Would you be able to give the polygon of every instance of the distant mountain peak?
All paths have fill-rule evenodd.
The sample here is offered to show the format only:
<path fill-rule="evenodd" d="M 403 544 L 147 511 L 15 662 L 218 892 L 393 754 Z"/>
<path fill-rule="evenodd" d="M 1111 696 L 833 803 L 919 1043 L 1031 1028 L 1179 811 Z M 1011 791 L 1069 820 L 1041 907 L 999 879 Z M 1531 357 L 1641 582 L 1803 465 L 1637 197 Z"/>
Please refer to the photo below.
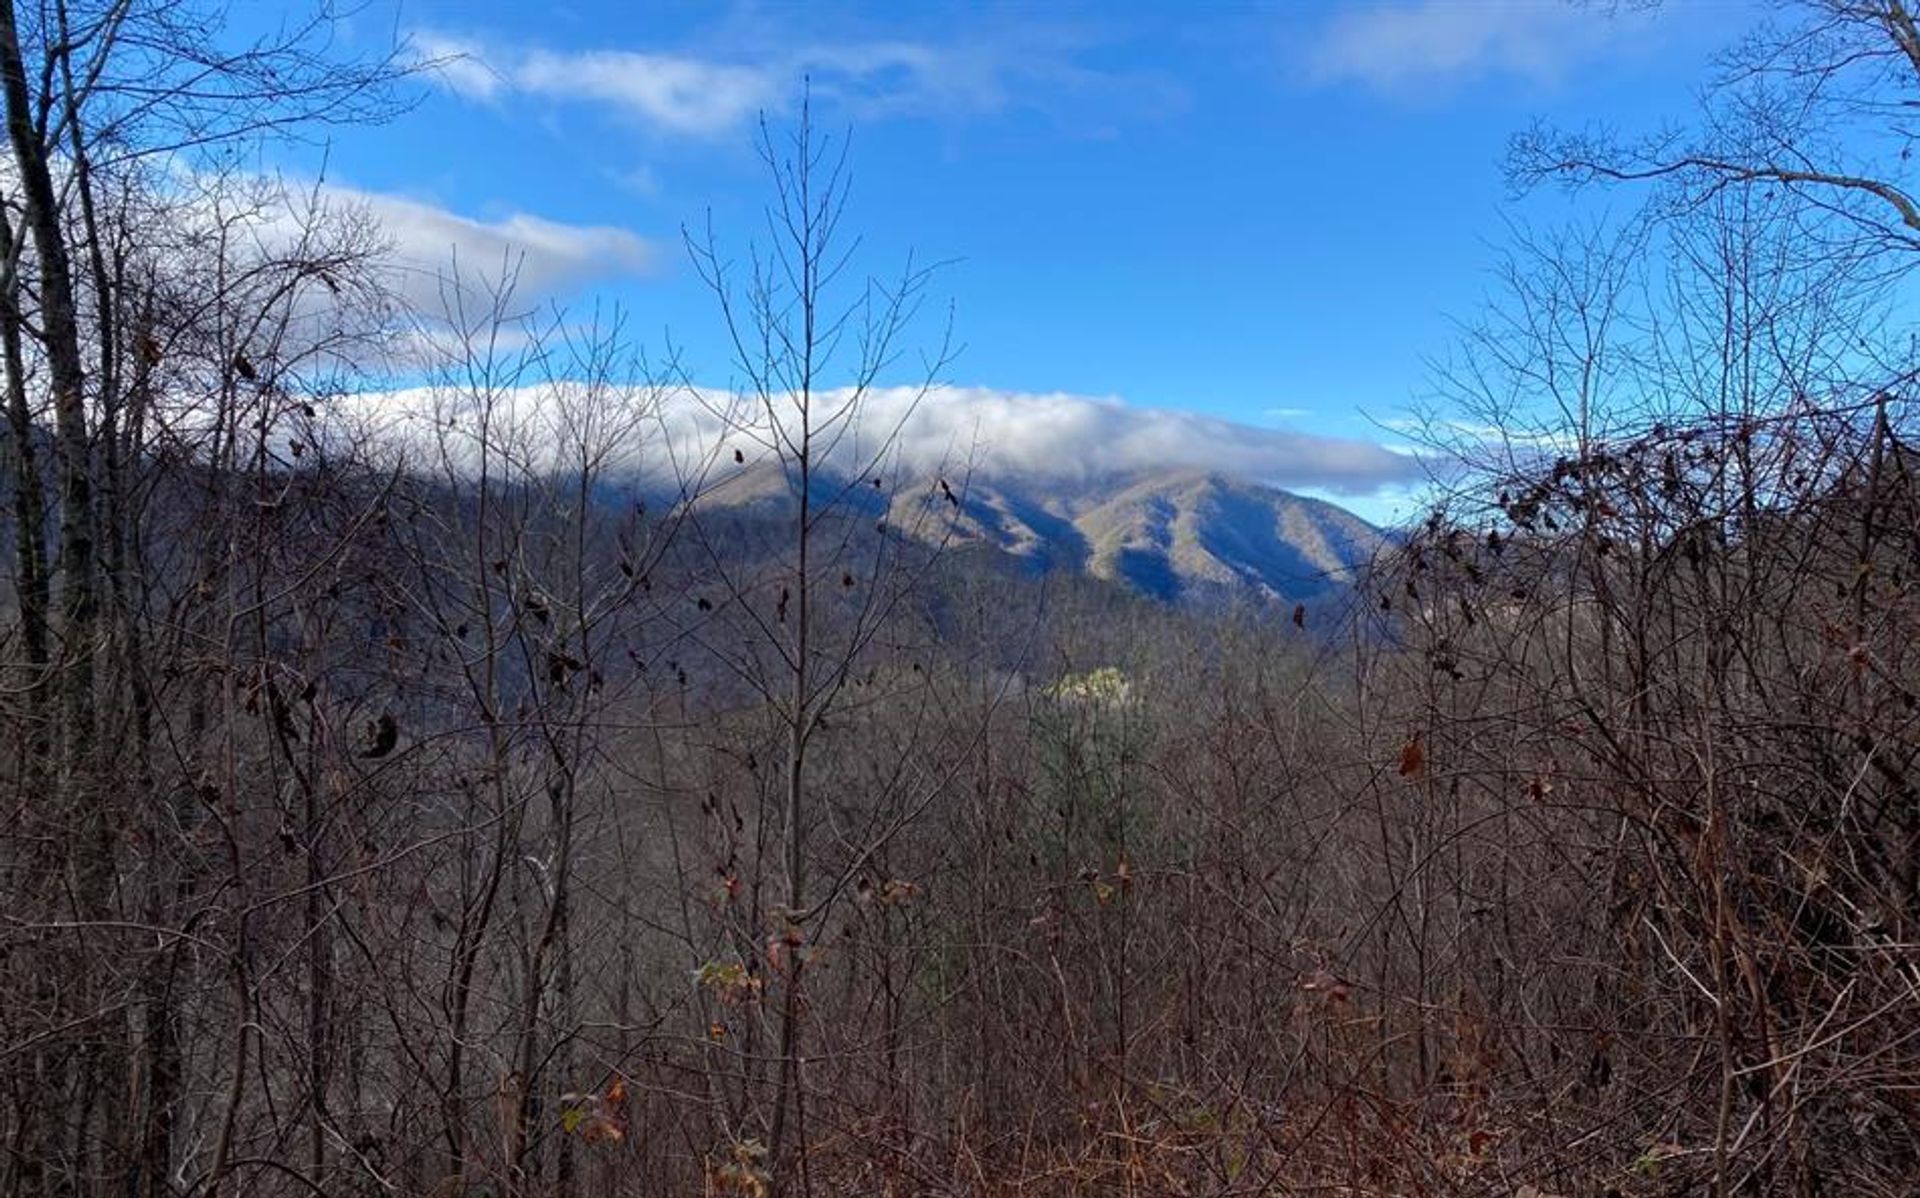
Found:
<path fill-rule="evenodd" d="M 1088 477 L 1025 476 L 1005 471 L 981 472 L 970 477 L 889 479 L 877 490 L 859 480 L 816 480 L 815 493 L 823 499 L 850 498 L 863 515 L 881 518 L 890 528 L 926 541 L 991 549 L 1040 569 L 1062 569 L 1089 574 L 1165 602 L 1199 606 L 1248 599 L 1286 604 L 1313 600 L 1351 585 L 1357 571 L 1386 541 L 1385 533 L 1334 504 L 1217 470 L 1176 467 Z M 776 467 L 749 467 L 705 494 L 700 502 L 727 508 L 757 508 L 790 501 L 793 493 Z"/>
<path fill-rule="evenodd" d="M 1075 568 L 1168 602 L 1204 602 L 1248 597 L 1286 603 L 1303 601 L 1346 586 L 1385 540 L 1381 531 L 1339 506 L 1219 471 L 1184 467 L 1069 482 L 995 475 L 972 479 L 959 493 L 943 530 L 954 538 L 981 542 L 1051 567 Z"/>

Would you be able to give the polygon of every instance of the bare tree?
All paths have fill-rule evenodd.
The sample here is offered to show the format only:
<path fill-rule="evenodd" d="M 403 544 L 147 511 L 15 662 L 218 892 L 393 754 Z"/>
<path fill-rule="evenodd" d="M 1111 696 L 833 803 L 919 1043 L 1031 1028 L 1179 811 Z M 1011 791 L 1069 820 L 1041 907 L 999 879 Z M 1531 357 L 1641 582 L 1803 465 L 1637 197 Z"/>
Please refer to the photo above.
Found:
<path fill-rule="evenodd" d="M 917 577 L 910 542 L 885 526 L 891 504 L 874 499 L 904 482 L 893 459 L 900 427 L 915 404 L 908 403 L 874 427 L 865 400 L 887 373 L 897 370 L 934 271 L 910 261 L 888 282 L 854 273 L 857 242 L 843 228 L 849 184 L 845 143 L 815 129 L 810 103 L 804 103 L 795 128 L 783 134 L 763 122 L 759 146 L 776 194 L 766 213 L 766 245 L 757 245 L 742 274 L 711 231 L 687 245 L 719 303 L 743 389 L 714 408 L 735 443 L 774 473 L 791 507 L 783 560 L 771 570 L 741 570 L 727 561 L 696 510 L 689 530 L 709 549 L 730 615 L 753 635 L 745 653 L 721 648 L 736 674 L 765 700 L 782 732 L 777 826 L 782 843 L 780 897 L 765 909 L 770 964 L 780 985 L 776 1078 L 767 1116 L 768 1150 L 778 1191 L 807 1182 L 807 958 L 829 911 L 881 841 L 856 850 L 835 875 L 815 880 L 813 856 L 821 822 L 813 751 L 872 645 Z M 922 396 L 948 363 L 950 344 L 944 341 L 912 365 Z"/>

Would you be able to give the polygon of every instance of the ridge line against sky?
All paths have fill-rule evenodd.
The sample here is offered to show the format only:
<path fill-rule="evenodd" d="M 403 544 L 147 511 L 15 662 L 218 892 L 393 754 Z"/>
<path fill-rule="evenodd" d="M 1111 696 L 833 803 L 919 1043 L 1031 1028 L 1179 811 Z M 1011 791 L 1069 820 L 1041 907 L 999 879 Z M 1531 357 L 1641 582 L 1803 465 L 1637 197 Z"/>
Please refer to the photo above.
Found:
<path fill-rule="evenodd" d="M 1261 7 L 846 5 L 565 3 L 540 13 L 498 0 L 371 0 L 344 35 L 371 45 L 400 31 L 426 69 L 419 107 L 388 126 L 346 130 L 321 151 L 289 147 L 269 168 L 315 178 L 324 160 L 329 191 L 380 216 L 431 299 L 432 264 L 457 248 L 465 270 L 520 254 L 522 296 L 532 303 L 618 302 L 637 335 L 656 344 L 669 332 L 702 383 L 723 383 L 729 355 L 680 241 L 683 228 L 711 222 L 737 251 L 757 229 L 768 186 L 752 140 L 761 113 L 778 129 L 808 80 L 822 128 L 852 135 L 853 192 L 848 227 L 862 236 L 865 266 L 883 275 L 907 255 L 957 261 L 938 281 L 966 350 L 945 377 L 979 392 L 1119 397 L 1144 411 L 1173 410 L 1270 432 L 1401 446 L 1392 423 L 1424 395 L 1429 369 L 1482 300 L 1509 203 L 1499 164 L 1509 135 L 1541 119 L 1578 126 L 1599 112 L 1628 129 L 1686 117 L 1709 55 L 1753 21 L 1752 6 L 1416 0 Z M 1344 498 L 1372 520 L 1403 514 L 1404 492 Z M 1552 222 L 1577 210 L 1561 196 L 1536 197 L 1521 215 Z"/>

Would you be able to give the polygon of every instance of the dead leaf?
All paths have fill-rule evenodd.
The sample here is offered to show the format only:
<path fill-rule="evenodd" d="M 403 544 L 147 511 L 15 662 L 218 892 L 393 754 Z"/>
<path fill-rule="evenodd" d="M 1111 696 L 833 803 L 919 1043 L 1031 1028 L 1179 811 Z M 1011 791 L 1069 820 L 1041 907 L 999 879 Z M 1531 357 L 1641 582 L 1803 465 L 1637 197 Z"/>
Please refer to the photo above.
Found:
<path fill-rule="evenodd" d="M 1401 749 L 1398 760 L 1398 772 L 1402 777 L 1417 778 L 1424 776 L 1426 767 L 1426 754 L 1423 742 L 1423 733 L 1416 731 Z"/>

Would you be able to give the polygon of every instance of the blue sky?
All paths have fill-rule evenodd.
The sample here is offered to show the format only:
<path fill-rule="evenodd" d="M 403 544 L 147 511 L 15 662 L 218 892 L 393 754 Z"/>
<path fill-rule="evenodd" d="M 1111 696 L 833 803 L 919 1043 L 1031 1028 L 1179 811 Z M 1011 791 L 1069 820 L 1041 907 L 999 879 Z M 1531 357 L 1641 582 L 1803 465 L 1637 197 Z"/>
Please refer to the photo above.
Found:
<path fill-rule="evenodd" d="M 755 116 L 791 117 L 803 77 L 811 75 L 820 125 L 853 136 L 853 213 L 868 266 L 883 271 L 907 254 L 953 261 L 938 281 L 966 350 L 947 372 L 953 383 L 994 391 L 1097 397 L 1260 430 L 1247 436 L 1393 440 L 1383 427 L 1424 394 L 1427 361 L 1448 351 L 1452 319 L 1470 316 L 1484 295 L 1505 219 L 1564 220 L 1571 200 L 1547 194 L 1513 206 L 1499 168 L 1507 136 L 1537 120 L 1638 129 L 1688 117 L 1714 51 L 1748 27 L 1750 7 L 1704 0 L 1655 8 L 1531 0 L 1383 0 L 1359 5 L 636 4 L 583 0 L 549 6 L 490 0 L 379 0 L 356 15 L 346 37 L 365 46 L 398 33 L 439 63 L 410 112 L 382 128 L 337 130 L 324 150 L 328 183 L 365 196 L 408 250 L 427 258 L 457 244 L 470 264 L 510 243 L 526 248 L 529 291 L 566 303 L 617 302 L 645 341 L 670 331 L 702 378 L 724 382 L 727 367 L 711 306 L 679 243 L 680 227 L 707 219 L 736 240 L 751 232 L 768 189 L 752 141 Z M 1271 482 L 1333 493 L 1365 514 L 1385 517 L 1397 501 L 1364 471 L 1347 480 L 1277 476 Z M 316 169 L 318 148 L 284 147 L 278 167 L 296 175 Z"/>

